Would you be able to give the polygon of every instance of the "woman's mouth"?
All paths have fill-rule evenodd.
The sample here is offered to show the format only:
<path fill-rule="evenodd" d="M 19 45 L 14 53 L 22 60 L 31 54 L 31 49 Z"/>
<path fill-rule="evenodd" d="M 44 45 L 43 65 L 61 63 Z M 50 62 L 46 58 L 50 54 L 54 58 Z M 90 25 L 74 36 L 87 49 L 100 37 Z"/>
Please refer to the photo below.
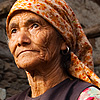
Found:
<path fill-rule="evenodd" d="M 24 50 L 20 52 L 19 52 L 17 56 L 17 57 L 22 54 L 24 53 L 31 52 L 41 52 L 37 50 Z"/>

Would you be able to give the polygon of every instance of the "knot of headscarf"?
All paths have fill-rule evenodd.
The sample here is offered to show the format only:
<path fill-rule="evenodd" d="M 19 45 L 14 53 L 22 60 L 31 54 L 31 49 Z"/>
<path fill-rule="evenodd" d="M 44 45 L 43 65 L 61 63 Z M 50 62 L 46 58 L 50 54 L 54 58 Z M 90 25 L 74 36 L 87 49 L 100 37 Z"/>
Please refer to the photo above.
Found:
<path fill-rule="evenodd" d="M 95 74 L 94 75 L 93 68 L 92 50 L 92 48 L 84 33 L 82 28 L 77 19 L 73 11 L 72 10 L 64 0 L 17 0 L 11 9 L 9 14 L 7 18 L 7 25 L 6 30 L 7 28 L 7 33 L 9 33 L 8 28 L 9 23 L 11 15 L 16 11 L 21 10 L 28 10 L 33 12 L 41 16 L 54 26 L 59 32 L 63 37 L 66 42 L 67 46 L 69 46 L 71 49 L 71 63 L 69 69 L 69 73 L 73 76 L 80 79 L 90 83 L 92 83 L 99 87 L 100 87 L 100 81 L 99 77 Z"/>

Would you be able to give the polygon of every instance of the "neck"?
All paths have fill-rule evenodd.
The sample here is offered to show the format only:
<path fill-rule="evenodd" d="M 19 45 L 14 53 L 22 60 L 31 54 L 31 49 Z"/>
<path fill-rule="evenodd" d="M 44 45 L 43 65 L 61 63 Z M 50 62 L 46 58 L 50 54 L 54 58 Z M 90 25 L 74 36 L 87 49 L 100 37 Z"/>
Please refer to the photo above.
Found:
<path fill-rule="evenodd" d="M 43 67 L 42 70 L 35 70 L 31 72 L 28 72 L 26 71 L 30 86 L 31 86 L 31 93 L 32 91 L 31 97 L 34 98 L 38 96 L 39 96 L 45 92 L 49 89 L 55 86 L 67 78 L 68 78 L 67 75 L 64 74 L 59 63 L 57 63 L 53 64 L 46 64 L 49 65 L 47 69 L 46 67 L 48 66 L 45 66 L 46 69 L 43 71 Z M 51 65 L 52 65 L 54 66 L 52 67 Z"/>

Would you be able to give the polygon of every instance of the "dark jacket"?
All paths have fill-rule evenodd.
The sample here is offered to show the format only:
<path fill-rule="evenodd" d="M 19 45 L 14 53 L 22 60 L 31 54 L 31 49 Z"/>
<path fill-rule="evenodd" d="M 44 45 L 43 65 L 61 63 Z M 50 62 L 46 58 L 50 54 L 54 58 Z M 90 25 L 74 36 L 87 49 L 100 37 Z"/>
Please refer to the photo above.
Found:
<path fill-rule="evenodd" d="M 29 88 L 23 92 L 8 99 L 6 100 L 77 100 L 81 92 L 85 89 L 91 86 L 93 86 L 93 84 L 90 84 L 86 82 L 84 82 L 78 79 L 70 80 L 71 79 L 67 79 L 65 80 L 59 84 L 52 88 L 48 90 L 43 94 L 35 98 L 31 98 L 29 95 L 31 94 L 31 89 Z"/>

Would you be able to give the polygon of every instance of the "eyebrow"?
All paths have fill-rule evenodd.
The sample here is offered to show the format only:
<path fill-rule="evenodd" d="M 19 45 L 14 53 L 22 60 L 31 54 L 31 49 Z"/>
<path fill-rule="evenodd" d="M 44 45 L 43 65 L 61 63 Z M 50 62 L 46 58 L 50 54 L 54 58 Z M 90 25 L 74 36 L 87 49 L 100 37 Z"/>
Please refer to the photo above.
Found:
<path fill-rule="evenodd" d="M 27 26 L 33 23 L 40 23 L 38 24 L 42 25 L 42 21 L 39 19 L 33 18 L 31 18 L 25 22 L 25 26 Z"/>
<path fill-rule="evenodd" d="M 42 20 L 34 18 L 31 18 L 27 20 L 24 24 L 24 26 L 28 26 L 33 23 L 39 23 L 41 26 L 43 24 Z M 12 22 L 9 27 L 9 30 L 13 29 L 11 28 L 19 27 L 19 24 L 15 22 Z"/>
<path fill-rule="evenodd" d="M 14 22 L 10 24 L 9 29 L 9 30 L 13 28 L 18 27 L 18 24 Z"/>

